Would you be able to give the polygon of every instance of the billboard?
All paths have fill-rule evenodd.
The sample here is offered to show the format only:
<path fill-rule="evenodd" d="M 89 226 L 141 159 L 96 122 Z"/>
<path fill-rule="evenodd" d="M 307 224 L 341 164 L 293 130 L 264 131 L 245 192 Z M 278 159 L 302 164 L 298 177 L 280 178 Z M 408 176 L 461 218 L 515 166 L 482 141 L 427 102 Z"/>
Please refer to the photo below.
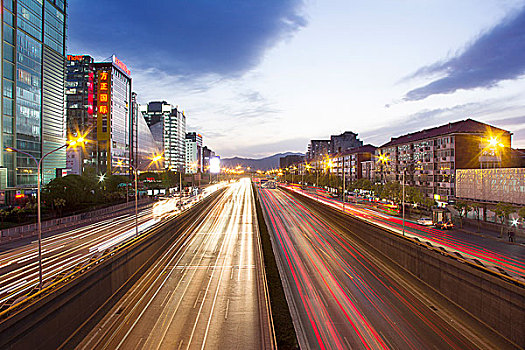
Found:
<path fill-rule="evenodd" d="M 220 158 L 218 157 L 214 157 L 210 159 L 210 173 L 215 173 L 213 174 L 220 173 Z"/>
<path fill-rule="evenodd" d="M 496 168 L 492 169 L 460 169 L 456 170 L 456 198 L 490 202 L 503 202 L 520 205 L 525 205 L 525 168 Z"/>

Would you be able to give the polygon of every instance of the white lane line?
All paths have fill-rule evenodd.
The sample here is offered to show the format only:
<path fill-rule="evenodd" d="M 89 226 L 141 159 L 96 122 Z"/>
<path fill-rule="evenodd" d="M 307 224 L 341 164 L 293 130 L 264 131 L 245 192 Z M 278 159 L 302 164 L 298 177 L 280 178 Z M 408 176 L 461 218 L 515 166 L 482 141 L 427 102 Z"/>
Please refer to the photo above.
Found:
<path fill-rule="evenodd" d="M 27 281 L 28 280 L 23 280 L 23 281 L 13 284 L 2 289 L 0 289 L 0 294 L 6 293 L 10 292 L 10 291 L 15 289 L 20 286 L 24 285 Z"/>

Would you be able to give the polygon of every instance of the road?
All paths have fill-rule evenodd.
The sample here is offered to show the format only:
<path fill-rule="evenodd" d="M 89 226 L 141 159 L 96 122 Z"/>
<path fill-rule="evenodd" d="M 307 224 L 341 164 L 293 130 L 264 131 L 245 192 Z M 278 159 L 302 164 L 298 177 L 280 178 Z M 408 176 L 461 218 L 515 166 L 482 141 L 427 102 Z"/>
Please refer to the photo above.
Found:
<path fill-rule="evenodd" d="M 409 276 L 378 259 L 360 247 L 335 225 L 325 222 L 320 215 L 283 190 L 259 189 L 262 206 L 269 224 L 277 260 L 281 266 L 283 283 L 300 345 L 302 349 L 454 349 L 492 349 L 501 346 L 498 341 L 476 328 L 466 324 L 461 315 L 457 316 L 428 296 L 425 290 Z"/>
<path fill-rule="evenodd" d="M 509 244 L 505 242 L 465 233 L 458 230 L 445 231 L 430 227 L 421 226 L 406 219 L 405 224 L 405 235 L 415 237 L 422 241 L 430 242 L 435 246 L 442 247 L 450 252 L 457 252 L 465 257 L 481 261 L 484 265 L 504 270 L 509 275 L 525 283 L 525 246 L 516 244 Z M 402 232 L 402 218 L 379 212 L 363 205 L 346 202 L 344 210 L 348 213 L 400 233 Z M 330 197 L 323 191 L 312 192 L 303 190 L 298 186 L 288 186 L 288 188 L 311 198 L 318 199 L 320 203 L 342 210 L 342 202 Z"/>
<path fill-rule="evenodd" d="M 193 229 L 187 239 L 175 242 L 168 250 L 126 294 L 84 339 L 79 345 L 79 349 L 231 349 L 265 349 L 274 347 L 273 333 L 271 324 L 259 236 L 253 197 L 248 178 L 231 185 L 217 204 L 200 224 Z"/>
<path fill-rule="evenodd" d="M 127 240 L 135 238 L 135 214 L 127 213 L 122 215 L 63 232 L 42 239 L 42 260 L 44 285 L 55 276 L 68 271 L 77 265 L 88 261 L 93 256 L 101 253 Z M 38 243 L 36 239 L 29 243 L 11 248 L 0 247 L 0 307 L 7 307 L 9 303 L 23 296 L 38 285 Z M 157 225 L 161 219 L 169 216 L 176 215 L 180 212 L 174 203 L 165 200 L 162 205 L 156 205 L 140 211 L 138 216 L 139 234 Z M 218 187 L 210 187 L 205 195 L 209 195 Z M 194 203 L 188 203 L 186 207 L 190 206 Z"/>

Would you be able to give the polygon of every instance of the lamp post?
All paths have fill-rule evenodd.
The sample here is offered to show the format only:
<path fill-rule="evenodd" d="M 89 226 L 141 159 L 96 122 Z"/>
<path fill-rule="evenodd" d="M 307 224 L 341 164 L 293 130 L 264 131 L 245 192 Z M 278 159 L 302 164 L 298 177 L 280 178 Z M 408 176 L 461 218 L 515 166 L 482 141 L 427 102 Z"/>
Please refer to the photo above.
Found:
<path fill-rule="evenodd" d="M 39 280 L 39 290 L 41 290 L 43 284 L 42 261 L 42 241 L 41 218 L 41 169 L 43 160 L 49 155 L 59 150 L 69 146 L 75 146 L 79 144 L 83 144 L 86 140 L 82 137 L 75 140 L 69 141 L 65 144 L 43 155 L 38 161 L 36 157 L 28 153 L 13 147 L 8 147 L 5 149 L 9 152 L 14 152 L 18 153 L 23 154 L 29 157 L 36 163 L 37 167 L 37 224 L 38 246 L 38 258 Z"/>
<path fill-rule="evenodd" d="M 343 182 L 343 192 L 342 196 L 343 206 L 343 213 L 345 210 L 345 199 L 346 185 L 345 168 L 345 158 L 343 154 L 342 157 L 342 164 Z"/>

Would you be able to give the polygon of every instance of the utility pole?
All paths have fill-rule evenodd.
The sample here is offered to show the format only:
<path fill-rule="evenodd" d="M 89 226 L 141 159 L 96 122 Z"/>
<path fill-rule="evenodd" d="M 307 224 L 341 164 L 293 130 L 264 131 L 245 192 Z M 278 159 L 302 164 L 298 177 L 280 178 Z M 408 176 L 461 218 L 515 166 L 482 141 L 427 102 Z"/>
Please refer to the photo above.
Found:
<path fill-rule="evenodd" d="M 403 225 L 402 229 L 403 235 L 404 237 L 405 233 L 405 169 L 403 169 L 402 178 L 402 214 L 403 220 L 402 218 Z"/>

